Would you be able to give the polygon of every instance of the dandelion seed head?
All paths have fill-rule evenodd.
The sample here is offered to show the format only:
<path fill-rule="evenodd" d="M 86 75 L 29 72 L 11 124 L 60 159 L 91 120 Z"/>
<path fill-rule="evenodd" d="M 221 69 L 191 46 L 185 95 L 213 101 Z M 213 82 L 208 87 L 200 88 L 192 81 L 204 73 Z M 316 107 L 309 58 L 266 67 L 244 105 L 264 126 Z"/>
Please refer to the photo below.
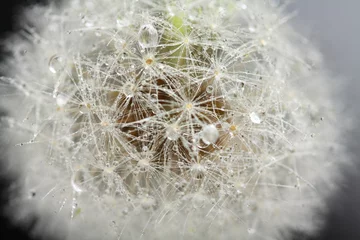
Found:
<path fill-rule="evenodd" d="M 50 211 L 69 224 L 64 226 L 70 239 L 76 239 L 80 236 L 85 239 L 167 239 L 175 237 L 194 239 L 229 239 L 233 238 L 260 239 L 264 236 L 278 237 L 284 228 L 289 231 L 295 227 L 310 231 L 317 226 L 309 222 L 312 209 L 320 204 L 319 186 L 325 189 L 330 170 L 325 167 L 339 133 L 329 124 L 334 117 L 327 109 L 331 104 L 321 73 L 315 74 L 313 66 L 320 63 L 314 48 L 300 44 L 296 35 L 286 23 L 284 14 L 278 5 L 267 1 L 202 1 L 123 1 L 118 3 L 108 0 L 83 1 L 69 0 L 59 9 L 54 6 L 38 7 L 29 12 L 29 20 L 37 28 L 25 27 L 16 42 L 9 41 L 8 46 L 13 48 L 13 57 L 6 62 L 8 76 L 0 80 L 13 93 L 3 105 L 10 111 L 10 117 L 2 121 L 21 148 L 14 150 L 22 161 L 26 158 L 22 174 L 24 194 L 27 202 L 35 187 L 34 204 L 43 205 L 37 214 Z M 323 91 L 314 97 L 306 91 L 309 80 Z M 27 46 L 27 53 L 23 54 L 23 45 Z"/>

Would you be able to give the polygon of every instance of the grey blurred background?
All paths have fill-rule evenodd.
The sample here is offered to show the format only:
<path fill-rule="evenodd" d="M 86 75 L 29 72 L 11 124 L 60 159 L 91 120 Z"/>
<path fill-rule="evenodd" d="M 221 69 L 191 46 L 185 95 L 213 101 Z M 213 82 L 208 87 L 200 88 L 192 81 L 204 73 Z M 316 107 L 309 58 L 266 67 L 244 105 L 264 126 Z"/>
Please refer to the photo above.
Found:
<path fill-rule="evenodd" d="M 339 95 L 346 105 L 343 113 L 344 119 L 351 118 L 354 120 L 354 129 L 348 131 L 347 134 L 346 144 L 350 155 L 355 163 L 355 165 L 349 169 L 344 169 L 345 179 L 341 182 L 339 191 L 335 193 L 329 201 L 330 212 L 328 217 L 326 226 L 316 239 L 322 240 L 333 239 L 356 240 L 360 239 L 360 129 L 360 109 L 359 105 L 360 101 L 360 63 L 359 59 L 360 55 L 360 0 L 296 0 L 293 5 L 289 7 L 289 11 L 297 10 L 298 15 L 290 21 L 296 26 L 298 30 L 308 37 L 321 51 L 325 59 L 325 63 L 337 81 L 342 81 L 343 87 L 339 88 Z"/>
<path fill-rule="evenodd" d="M 326 65 L 337 81 L 342 81 L 344 87 L 340 88 L 338 94 L 347 105 L 343 113 L 344 119 L 351 118 L 355 120 L 355 126 L 360 126 L 360 108 L 358 104 L 360 100 L 360 66 L 359 62 L 360 54 L 360 0 L 295 0 L 293 4 L 288 7 L 288 11 L 297 11 L 297 16 L 290 21 L 298 30 L 308 37 L 312 43 L 318 47 L 324 56 Z M 325 227 L 318 235 L 311 237 L 296 233 L 293 239 L 300 240 L 360 240 L 360 234 L 360 128 L 354 128 L 346 133 L 348 137 L 346 143 L 350 155 L 356 164 L 350 169 L 344 169 L 345 179 L 341 181 L 340 188 L 327 203 L 330 210 Z M 20 229 L 10 223 L 2 216 L 1 209 L 2 205 L 7 202 L 6 191 L 10 180 L 0 176 L 0 239 L 10 238 L 21 239 L 30 239 L 28 232 L 31 230 L 31 225 L 24 229 Z M 3 0 L 0 8 L 1 24 L 1 36 L 4 36 L 4 32 L 14 30 L 12 23 L 16 16 L 15 6 L 38 2 L 45 2 L 49 0 L 17 0 L 7 1 Z M 5 7 L 5 1 L 9 4 Z"/>

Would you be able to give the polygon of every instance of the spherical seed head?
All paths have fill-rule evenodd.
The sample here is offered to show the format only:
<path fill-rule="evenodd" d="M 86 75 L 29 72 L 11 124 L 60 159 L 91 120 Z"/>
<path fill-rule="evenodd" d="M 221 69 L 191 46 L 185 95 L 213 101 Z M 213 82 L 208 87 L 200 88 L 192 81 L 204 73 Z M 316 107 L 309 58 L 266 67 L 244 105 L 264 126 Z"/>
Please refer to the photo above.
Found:
<path fill-rule="evenodd" d="M 327 179 L 330 171 L 328 153 L 338 133 L 328 125 L 333 118 L 327 109 L 328 97 L 326 92 L 311 95 L 306 83 L 311 81 L 311 89 L 326 89 L 326 84 L 312 72 L 311 66 L 321 63 L 307 57 L 315 53 L 311 47 L 301 45 L 289 27 L 284 25 L 281 11 L 262 1 L 184 1 L 123 1 L 117 4 L 110 0 L 78 1 L 69 1 L 59 10 L 51 6 L 32 11 L 32 16 L 47 16 L 48 21 L 34 19 L 38 32 L 28 28 L 31 45 L 22 39 L 15 47 L 8 78 L 1 80 L 16 87 L 17 97 L 10 99 L 8 107 L 18 126 L 22 131 L 19 138 L 26 143 L 21 149 L 14 150 L 27 157 L 23 175 L 27 180 L 23 187 L 24 191 L 36 187 L 41 204 L 69 221 L 69 237 L 75 239 L 86 232 L 94 238 L 105 237 L 109 239 L 168 239 L 177 236 L 193 239 L 208 238 L 218 239 L 249 238 L 258 239 L 262 236 L 278 237 L 278 233 L 294 227 L 310 230 L 315 226 L 308 221 L 312 209 L 319 201 L 319 187 L 326 188 L 319 179 Z M 29 49 L 25 56 L 17 52 L 26 44 Z M 16 132 L 15 128 L 9 128 L 9 134 Z M 325 116 L 328 122 L 319 120 Z"/>

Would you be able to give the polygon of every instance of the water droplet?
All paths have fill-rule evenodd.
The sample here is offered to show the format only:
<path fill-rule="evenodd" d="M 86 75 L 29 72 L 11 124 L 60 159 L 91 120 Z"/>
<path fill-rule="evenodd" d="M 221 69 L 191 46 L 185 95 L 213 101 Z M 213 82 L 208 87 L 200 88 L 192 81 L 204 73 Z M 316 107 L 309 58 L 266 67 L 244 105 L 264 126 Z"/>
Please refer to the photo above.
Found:
<path fill-rule="evenodd" d="M 199 193 L 195 195 L 194 195 L 192 199 L 192 203 L 194 208 L 200 208 L 204 207 L 206 199 L 206 198 L 203 194 Z"/>
<path fill-rule="evenodd" d="M 253 228 L 248 228 L 248 232 L 249 234 L 253 234 L 257 231 Z"/>
<path fill-rule="evenodd" d="M 60 71 L 64 68 L 64 63 L 63 59 L 59 56 L 57 55 L 53 55 L 50 59 L 48 64 L 49 66 L 50 73 L 51 72 L 55 74 Z"/>
<path fill-rule="evenodd" d="M 116 23 L 117 28 L 122 29 L 120 28 L 128 27 L 130 25 L 130 21 L 125 19 L 118 19 L 117 18 Z"/>
<path fill-rule="evenodd" d="M 122 210 L 122 214 L 125 215 L 127 215 L 129 211 L 128 210 L 127 208 L 126 208 Z"/>
<path fill-rule="evenodd" d="M 141 47 L 144 48 L 156 47 L 158 43 L 158 33 L 156 29 L 150 24 L 146 24 L 141 26 L 138 35 L 138 40 Z"/>
<path fill-rule="evenodd" d="M 210 94 L 213 93 L 214 89 L 215 88 L 211 85 L 209 85 L 208 87 L 207 85 L 206 92 Z"/>
<path fill-rule="evenodd" d="M 253 33 L 257 30 L 253 27 L 250 27 L 248 28 L 251 33 Z"/>
<path fill-rule="evenodd" d="M 177 127 L 175 126 L 169 126 L 166 131 L 166 136 L 168 139 L 172 141 L 177 141 L 175 140 L 179 139 L 180 135 Z"/>
<path fill-rule="evenodd" d="M 84 23 L 86 27 L 90 28 L 94 26 L 94 23 L 90 21 L 83 20 L 82 22 Z"/>
<path fill-rule="evenodd" d="M 156 94 L 151 94 L 150 96 L 150 100 L 153 102 L 157 103 L 158 101 L 158 95 Z"/>
<path fill-rule="evenodd" d="M 154 206 L 156 203 L 154 199 L 150 197 L 144 197 L 141 201 L 141 205 L 144 210 L 147 210 Z"/>
<path fill-rule="evenodd" d="M 69 100 L 69 97 L 63 94 L 58 94 L 56 97 L 56 104 L 60 107 L 64 107 L 62 106 L 66 105 Z"/>
<path fill-rule="evenodd" d="M 219 132 L 215 125 L 211 124 L 212 125 L 206 125 L 203 129 L 200 134 L 201 136 L 202 141 L 207 145 L 215 143 L 219 137 Z"/>
<path fill-rule="evenodd" d="M 257 113 L 253 112 L 249 115 L 251 120 L 251 121 L 256 124 L 260 124 L 261 122 L 261 120 Z"/>
<path fill-rule="evenodd" d="M 203 165 L 196 163 L 197 164 L 193 164 L 190 169 L 191 174 L 192 174 L 195 179 L 202 179 L 203 177 L 206 173 L 206 169 Z"/>
<path fill-rule="evenodd" d="M 90 112 L 90 104 L 81 104 L 79 107 L 79 111 L 81 114 L 85 114 Z"/>
<path fill-rule="evenodd" d="M 84 179 L 83 172 L 79 170 L 79 171 L 74 172 L 71 178 L 71 185 L 74 191 L 79 192 L 77 193 L 83 192 L 83 187 L 82 189 L 81 185 L 84 181 Z"/>
<path fill-rule="evenodd" d="M 114 45 L 117 50 L 121 51 L 121 52 L 125 50 L 127 43 L 125 40 L 121 39 L 117 39 L 114 44 Z M 123 54 L 125 54 L 124 52 Z M 125 55 L 124 57 L 126 57 Z"/>
<path fill-rule="evenodd" d="M 87 132 L 83 132 L 81 135 L 82 138 L 85 139 L 88 137 L 88 136 Z"/>

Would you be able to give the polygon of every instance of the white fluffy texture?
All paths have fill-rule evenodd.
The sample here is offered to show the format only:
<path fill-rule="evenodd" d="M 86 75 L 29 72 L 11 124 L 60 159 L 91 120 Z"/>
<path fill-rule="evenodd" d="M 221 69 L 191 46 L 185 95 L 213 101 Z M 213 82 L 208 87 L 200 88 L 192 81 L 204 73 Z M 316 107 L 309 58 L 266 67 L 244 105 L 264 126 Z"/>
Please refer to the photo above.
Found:
<path fill-rule="evenodd" d="M 37 7 L 27 12 L 28 27 L 6 44 L 14 54 L 6 63 L 7 76 L 1 78 L 2 105 L 9 111 L 10 116 L 2 119 L 6 134 L 19 145 L 9 148 L 9 167 L 18 170 L 22 194 L 14 200 L 13 215 L 25 216 L 32 211 L 41 216 L 36 233 L 57 232 L 69 239 L 276 239 L 290 230 L 313 231 L 321 219 L 314 217 L 314 207 L 319 208 L 335 174 L 333 165 L 341 160 L 336 157 L 339 129 L 334 126 L 327 83 L 314 67 L 321 65 L 318 54 L 288 27 L 281 8 L 264 0 L 240 1 L 227 0 L 131 1 L 97 0 L 73 0 L 66 3 L 60 10 L 52 6 L 41 8 Z"/>

